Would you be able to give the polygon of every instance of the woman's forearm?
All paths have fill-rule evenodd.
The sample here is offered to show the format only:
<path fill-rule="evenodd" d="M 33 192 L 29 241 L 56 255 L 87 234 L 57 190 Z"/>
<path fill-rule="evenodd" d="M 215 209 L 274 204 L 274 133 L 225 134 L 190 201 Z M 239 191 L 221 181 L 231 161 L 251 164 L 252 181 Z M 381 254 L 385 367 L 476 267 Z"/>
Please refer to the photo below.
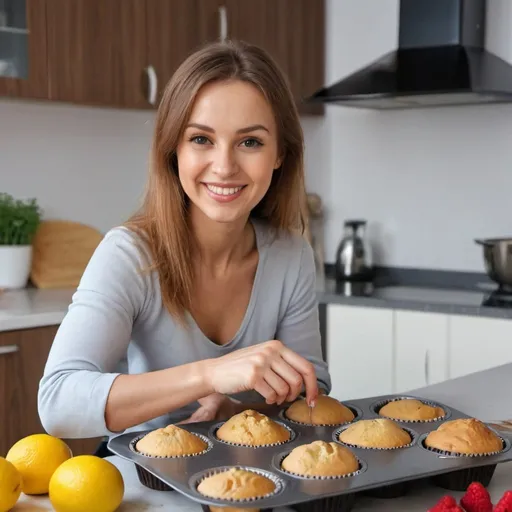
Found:
<path fill-rule="evenodd" d="M 201 361 L 167 369 L 140 374 L 128 375 L 119 375 L 114 381 L 110 390 L 105 410 L 105 420 L 108 429 L 113 432 L 118 432 L 150 420 L 185 406 L 207 395 L 212 392 L 205 376 L 204 366 L 205 362 Z"/>

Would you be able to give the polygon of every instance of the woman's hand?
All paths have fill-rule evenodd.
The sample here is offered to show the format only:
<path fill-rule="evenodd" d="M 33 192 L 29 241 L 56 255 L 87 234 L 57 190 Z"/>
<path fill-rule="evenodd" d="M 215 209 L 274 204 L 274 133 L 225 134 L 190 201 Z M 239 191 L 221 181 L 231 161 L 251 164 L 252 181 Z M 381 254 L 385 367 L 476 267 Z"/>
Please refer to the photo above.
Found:
<path fill-rule="evenodd" d="M 183 424 L 228 419 L 237 412 L 237 406 L 238 402 L 226 396 L 219 393 L 214 393 L 198 400 L 200 407 L 186 420 L 179 422 L 179 424 Z"/>
<path fill-rule="evenodd" d="M 214 392 L 224 394 L 232 394 L 254 390 L 264 397 L 266 403 L 271 404 L 276 403 L 280 405 L 285 401 L 291 402 L 295 400 L 305 386 L 307 404 L 314 407 L 318 392 L 317 380 L 314 367 L 311 363 L 288 348 L 278 340 L 273 340 L 250 347 L 242 349 L 221 357 L 205 361 L 207 378 L 209 384 Z"/>

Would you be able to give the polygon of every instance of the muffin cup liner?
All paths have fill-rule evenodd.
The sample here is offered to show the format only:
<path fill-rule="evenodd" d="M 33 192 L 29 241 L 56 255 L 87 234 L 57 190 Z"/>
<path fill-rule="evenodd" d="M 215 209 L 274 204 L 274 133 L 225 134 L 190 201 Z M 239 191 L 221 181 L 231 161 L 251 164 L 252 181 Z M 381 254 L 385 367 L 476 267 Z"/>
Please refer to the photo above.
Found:
<path fill-rule="evenodd" d="M 395 397 L 391 399 L 384 400 L 374 403 L 369 409 L 380 417 L 389 419 L 397 422 L 404 423 L 412 423 L 410 424 L 419 423 L 432 423 L 446 420 L 451 416 L 451 412 L 446 406 L 442 406 L 435 402 L 418 398 L 407 396 L 402 396 L 398 397 Z M 413 399 L 417 400 L 426 405 L 434 407 L 440 407 L 445 411 L 445 415 L 439 417 L 425 420 L 408 420 L 395 418 L 388 416 L 380 415 L 379 413 L 380 409 L 389 403 L 398 401 L 406 399 Z"/>
<path fill-rule="evenodd" d="M 350 409 L 354 415 L 354 417 L 352 420 L 340 423 L 324 424 L 316 424 L 301 422 L 291 419 L 286 416 L 286 409 L 280 411 L 279 416 L 285 421 L 298 425 L 308 427 L 334 427 L 352 424 L 362 417 L 362 411 L 354 406 L 340 402 L 343 405 Z"/>
<path fill-rule="evenodd" d="M 148 434 L 141 435 L 134 438 L 129 445 L 130 450 L 142 456 L 155 459 L 175 459 L 202 456 L 213 448 L 213 444 L 206 436 L 191 432 L 190 433 L 198 437 L 207 444 L 207 448 L 201 452 L 195 454 L 191 454 L 176 456 L 158 456 L 148 455 L 138 451 L 135 446 L 138 441 Z M 174 489 L 136 463 L 135 464 L 136 470 L 140 483 L 149 488 L 154 490 L 165 491 L 173 491 Z"/>
<path fill-rule="evenodd" d="M 285 484 L 283 480 L 273 473 L 262 469 L 239 465 L 235 465 L 231 466 L 224 466 L 205 470 L 191 478 L 191 485 L 193 489 L 195 489 L 198 495 L 204 498 L 217 501 L 219 503 L 213 506 L 235 507 L 239 504 L 254 504 L 254 508 L 258 508 L 258 502 L 262 500 L 276 495 L 283 491 Z M 274 491 L 263 496 L 253 498 L 237 499 L 222 499 L 214 498 L 201 494 L 197 489 L 200 483 L 204 480 L 214 475 L 226 472 L 234 468 L 248 471 L 262 476 L 272 481 L 275 485 Z M 207 505 L 202 505 L 204 510 L 209 510 L 211 506 Z M 260 509 L 265 510 L 272 510 L 270 509 Z"/>
<path fill-rule="evenodd" d="M 348 426 L 344 426 L 337 429 L 333 432 L 333 440 L 338 443 L 351 448 L 367 450 L 386 451 L 391 451 L 405 449 L 410 447 L 414 445 L 418 436 L 416 432 L 408 428 L 404 427 L 399 427 L 404 430 L 409 434 L 411 438 L 411 442 L 405 445 L 394 447 L 373 447 L 356 445 L 347 443 L 339 439 L 339 437 L 343 431 L 347 429 L 350 425 Z"/>
<path fill-rule="evenodd" d="M 443 474 L 432 476 L 431 481 L 437 486 L 448 490 L 457 491 L 465 491 L 471 482 L 475 481 L 479 482 L 487 488 L 494 474 L 497 464 L 489 464 L 489 465 L 467 468 Z M 506 440 L 497 433 L 493 431 L 502 441 L 503 446 L 502 450 L 484 453 L 473 454 L 469 454 L 445 451 L 429 447 L 425 445 L 425 440 L 428 434 L 422 435 L 421 445 L 425 450 L 447 458 L 478 458 L 487 457 L 500 454 L 509 449 L 510 445 Z"/>
<path fill-rule="evenodd" d="M 279 471 L 287 475 L 289 475 L 295 478 L 307 480 L 339 480 L 356 476 L 360 474 L 366 470 L 367 466 L 365 462 L 355 455 L 354 455 L 359 465 L 358 470 L 344 475 L 324 476 L 318 476 L 302 475 L 297 473 L 291 472 L 282 468 L 282 461 L 292 452 L 281 453 L 277 458 L 277 463 L 273 464 L 279 469 Z"/>
<path fill-rule="evenodd" d="M 212 509 L 207 505 L 201 505 L 202 509 L 203 512 L 211 512 Z M 274 510 L 272 509 L 257 509 L 261 512 L 271 512 Z M 252 509 L 247 509 L 248 511 Z"/>
<path fill-rule="evenodd" d="M 290 436 L 288 440 L 282 442 L 266 444 L 258 445 L 252 445 L 239 443 L 235 443 L 227 441 L 221 439 L 217 436 L 217 432 L 224 422 L 218 424 L 213 426 L 210 430 L 210 436 L 220 443 L 226 444 L 232 446 L 247 448 L 257 449 L 271 447 L 275 447 L 283 445 L 294 441 L 296 437 L 296 433 L 288 426 L 280 421 L 277 421 L 277 423 L 283 427 L 289 432 Z"/>

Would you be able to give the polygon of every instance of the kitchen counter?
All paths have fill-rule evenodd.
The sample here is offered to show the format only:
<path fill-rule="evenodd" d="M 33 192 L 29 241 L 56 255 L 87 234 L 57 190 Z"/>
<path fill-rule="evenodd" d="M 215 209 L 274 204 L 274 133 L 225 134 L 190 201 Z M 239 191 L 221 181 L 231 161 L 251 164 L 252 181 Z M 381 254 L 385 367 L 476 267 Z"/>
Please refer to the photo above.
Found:
<path fill-rule="evenodd" d="M 0 292 L 0 331 L 4 331 L 37 327 L 60 324 L 67 312 L 68 307 L 71 302 L 74 289 L 47 289 L 28 288 L 20 290 L 9 290 Z"/>
<path fill-rule="evenodd" d="M 411 391 L 414 395 L 441 401 L 453 407 L 484 420 L 502 420 L 512 417 L 512 400 L 510 396 L 512 377 L 512 363 L 500 367 L 452 380 L 439 384 Z M 161 492 L 148 490 L 138 482 L 133 464 L 118 457 L 109 458 L 122 472 L 126 487 L 123 505 L 119 508 L 119 512 L 156 512 L 167 511 L 200 512 L 201 507 L 176 492 Z M 450 494 L 459 499 L 462 494 L 430 486 L 420 486 L 407 496 L 390 500 L 363 498 L 359 500 L 353 512 L 370 512 L 425 511 L 436 503 L 441 496 Z M 488 489 L 495 504 L 506 490 L 512 489 L 512 463 L 499 464 Z M 31 497 L 23 496 L 13 511 L 21 512 L 53 510 L 47 497 Z M 278 512 L 284 512 L 290 509 L 282 508 Z"/>
<path fill-rule="evenodd" d="M 512 319 L 512 294 L 498 303 L 499 298 L 493 292 L 497 286 L 486 283 L 469 288 L 459 288 L 453 287 L 408 285 L 404 284 L 392 285 L 378 285 L 369 290 L 361 290 L 360 286 L 348 284 L 344 286 L 337 285 L 335 279 L 327 277 L 323 280 L 317 280 L 317 297 L 319 304 L 340 304 L 380 308 L 409 310 L 450 314 Z"/>

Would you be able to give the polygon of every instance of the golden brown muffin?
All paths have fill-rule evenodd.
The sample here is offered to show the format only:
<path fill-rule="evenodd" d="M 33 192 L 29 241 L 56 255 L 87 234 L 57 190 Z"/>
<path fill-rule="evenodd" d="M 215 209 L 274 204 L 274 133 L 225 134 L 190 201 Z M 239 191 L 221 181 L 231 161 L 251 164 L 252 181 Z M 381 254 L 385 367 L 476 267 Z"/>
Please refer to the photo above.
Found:
<path fill-rule="evenodd" d="M 290 420 L 302 423 L 317 425 L 333 425 L 347 423 L 353 420 L 355 416 L 351 410 L 337 400 L 325 395 L 319 395 L 317 399 L 316 405 L 311 411 L 307 404 L 306 400 L 302 398 L 293 403 L 285 412 L 285 416 Z"/>
<path fill-rule="evenodd" d="M 429 433 L 425 440 L 425 446 L 447 452 L 467 454 L 483 454 L 501 451 L 503 447 L 502 440 L 482 422 L 476 419 L 471 418 L 469 419 L 459 419 L 445 422 L 437 429 Z"/>
<path fill-rule="evenodd" d="M 242 469 L 233 468 L 205 478 L 199 485 L 197 489 L 202 495 L 212 498 L 230 500 L 242 500 L 254 498 L 262 498 L 274 492 L 276 487 L 273 481 L 264 476 L 254 472 Z"/>
<path fill-rule="evenodd" d="M 235 415 L 225 422 L 217 431 L 217 437 L 221 440 L 232 443 L 253 446 L 259 446 L 285 442 L 290 439 L 290 432 L 283 426 L 268 417 L 253 410 L 247 410 Z"/>
<path fill-rule="evenodd" d="M 398 448 L 410 444 L 412 440 L 410 434 L 391 420 L 382 418 L 359 421 L 350 426 L 340 434 L 339 440 L 345 443 L 361 447 L 370 448 Z"/>
<path fill-rule="evenodd" d="M 431 420 L 445 416 L 444 410 L 440 407 L 432 406 L 415 399 L 403 399 L 390 402 L 383 406 L 379 411 L 379 415 L 396 420 L 415 421 L 422 421 Z"/>
<path fill-rule="evenodd" d="M 151 456 L 172 457 L 198 454 L 207 449 L 207 443 L 197 436 L 189 432 L 174 425 L 169 425 L 164 428 L 157 429 L 151 432 L 146 435 L 136 443 L 136 450 L 142 454 Z"/>
<path fill-rule="evenodd" d="M 354 472 L 359 469 L 359 464 L 356 458 L 349 449 L 333 442 L 327 442 L 319 440 L 305 445 L 301 445 L 293 449 L 289 455 L 282 462 L 282 468 L 289 472 L 304 476 L 308 476 L 329 477 L 346 475 Z"/>

